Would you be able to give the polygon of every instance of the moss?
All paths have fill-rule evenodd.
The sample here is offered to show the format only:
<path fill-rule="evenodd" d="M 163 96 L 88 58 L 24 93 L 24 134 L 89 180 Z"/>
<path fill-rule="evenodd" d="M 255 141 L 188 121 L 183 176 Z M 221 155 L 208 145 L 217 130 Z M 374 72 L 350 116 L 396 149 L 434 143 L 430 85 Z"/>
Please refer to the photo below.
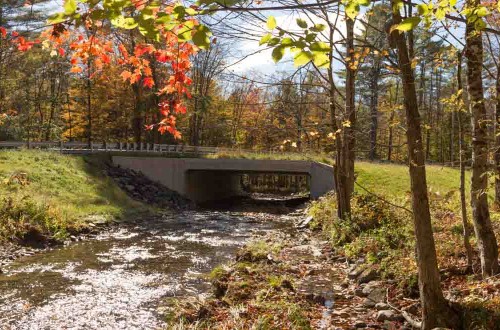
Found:
<path fill-rule="evenodd" d="M 241 262 L 257 262 L 262 260 L 266 260 L 270 254 L 278 254 L 282 247 L 278 244 L 273 244 L 263 241 L 258 240 L 248 244 L 242 249 L 238 253 L 237 260 Z"/>

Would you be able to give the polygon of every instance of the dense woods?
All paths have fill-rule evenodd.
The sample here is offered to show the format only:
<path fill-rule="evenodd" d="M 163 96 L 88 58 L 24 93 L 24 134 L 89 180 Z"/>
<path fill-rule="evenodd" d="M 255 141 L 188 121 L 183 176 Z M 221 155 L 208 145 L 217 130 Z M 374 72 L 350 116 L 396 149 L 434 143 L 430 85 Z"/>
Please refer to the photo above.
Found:
<path fill-rule="evenodd" d="M 50 11 L 43 9 L 43 3 L 27 4 L 0 2 L 0 119 L 0 140 L 35 141 L 119 141 L 220 146 L 269 152 L 327 153 L 335 159 L 336 199 L 337 217 L 349 222 L 354 212 L 351 205 L 356 183 L 355 164 L 356 158 L 408 164 L 411 181 L 411 199 L 422 310 L 422 328 L 458 327 L 460 313 L 446 301 L 442 291 L 434 238 L 426 174 L 426 163 L 461 168 L 461 211 L 464 241 L 470 271 L 472 252 L 469 237 L 474 236 L 483 279 L 499 273 L 497 240 L 493 228 L 487 190 L 495 191 L 495 209 L 500 201 L 500 135 L 498 131 L 500 116 L 500 33 L 497 1 L 466 0 L 431 3 L 394 0 L 369 2 L 361 0 L 335 1 L 200 1 L 201 7 L 143 2 L 108 2 L 86 5 L 82 1 L 66 0 L 62 17 L 50 18 L 51 26 L 48 31 L 42 27 Z M 286 68 L 271 73 L 260 70 L 235 71 L 231 68 L 251 54 L 237 54 L 235 47 L 250 41 L 272 51 L 271 57 Z M 470 202 L 474 235 L 467 220 L 465 169 L 471 167 Z M 81 35 L 76 40 L 72 32 Z"/>

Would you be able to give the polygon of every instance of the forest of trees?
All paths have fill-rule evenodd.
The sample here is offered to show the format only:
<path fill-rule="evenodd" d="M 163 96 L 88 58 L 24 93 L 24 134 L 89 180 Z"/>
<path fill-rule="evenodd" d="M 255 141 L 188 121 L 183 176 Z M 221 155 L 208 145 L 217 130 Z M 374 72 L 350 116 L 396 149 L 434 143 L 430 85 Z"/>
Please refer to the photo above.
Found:
<path fill-rule="evenodd" d="M 178 65 L 165 65 L 159 50 L 162 45 L 146 17 L 147 3 L 107 2 L 88 5 L 88 11 L 99 11 L 97 15 L 81 16 L 74 0 L 65 3 L 65 19 L 53 21 L 52 38 L 33 43 L 29 52 L 18 51 L 25 45 L 24 39 L 13 46 L 5 32 L 15 29 L 29 40 L 37 38 L 49 10 L 40 10 L 43 3 L 31 5 L 1 1 L 0 24 L 4 28 L 0 40 L 0 140 L 126 141 L 221 146 L 269 151 L 319 152 L 331 154 L 335 159 L 338 217 L 348 219 L 351 212 L 350 202 L 355 183 L 354 164 L 356 159 L 384 160 L 409 164 L 409 169 L 424 329 L 455 325 L 457 314 L 445 301 L 441 289 L 429 209 L 425 164 L 434 163 L 460 167 L 463 175 L 466 167 L 472 167 L 471 202 L 474 229 L 484 278 L 498 274 L 498 246 L 491 224 L 487 194 L 489 172 L 500 172 L 500 135 L 497 130 L 500 119 L 500 22 L 496 1 L 467 0 L 462 2 L 444 0 L 436 4 L 417 1 L 303 1 L 201 1 L 208 9 L 197 25 L 185 17 L 196 14 L 197 6 L 170 10 L 181 24 L 190 25 L 195 43 L 200 42 L 201 25 L 212 30 L 211 46 L 196 52 L 187 50 L 191 67 L 185 67 L 189 80 L 180 75 Z M 254 72 L 236 73 L 230 68 L 238 59 L 234 52 L 236 43 L 249 40 L 271 49 L 274 60 L 291 61 L 284 51 L 292 49 L 295 69 L 272 73 Z M 92 43 L 88 48 L 81 48 L 57 29 L 67 32 L 73 21 L 86 23 L 77 27 Z M 160 88 L 169 77 L 176 89 L 192 96 L 183 99 L 187 112 L 178 98 L 165 100 Z M 167 135 L 144 127 L 162 121 L 161 113 L 169 120 L 161 125 L 175 126 L 182 138 L 172 128 Z M 465 202 L 465 183 L 461 185 L 465 246 L 470 235 Z M 296 20 L 297 27 L 280 26 L 274 17 L 283 13 Z M 175 78 L 190 86 L 189 93 L 175 83 Z M 183 109 L 173 118 L 166 108 Z M 169 22 L 165 17 L 148 14 L 164 24 Z M 496 179 L 497 202 L 500 198 L 500 182 Z M 186 31 L 181 29 L 177 35 L 181 42 Z M 55 50 L 50 44 L 55 38 L 59 46 Z M 126 18 L 116 14 L 115 3 Z M 130 65 L 132 72 L 123 70 L 123 65 Z M 112 24 L 102 23 L 110 17 Z"/>

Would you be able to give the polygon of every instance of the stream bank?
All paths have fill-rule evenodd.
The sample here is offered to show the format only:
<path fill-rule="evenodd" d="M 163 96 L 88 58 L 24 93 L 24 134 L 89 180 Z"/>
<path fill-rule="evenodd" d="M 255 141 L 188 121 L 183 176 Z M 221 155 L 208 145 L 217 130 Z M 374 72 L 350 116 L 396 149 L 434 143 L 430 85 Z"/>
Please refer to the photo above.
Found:
<path fill-rule="evenodd" d="M 319 233 L 306 229 L 287 232 L 272 232 L 263 237 L 254 240 L 238 251 L 234 260 L 214 268 L 210 274 L 213 294 L 209 297 L 193 297 L 172 303 L 169 310 L 169 329 L 364 329 L 412 329 L 401 314 L 390 306 L 390 300 L 395 299 L 393 282 L 379 280 L 376 270 L 364 266 L 365 260 L 348 261 L 345 257 L 336 255 L 330 244 Z M 418 301 L 407 301 L 404 313 L 411 314 L 418 314 Z"/>

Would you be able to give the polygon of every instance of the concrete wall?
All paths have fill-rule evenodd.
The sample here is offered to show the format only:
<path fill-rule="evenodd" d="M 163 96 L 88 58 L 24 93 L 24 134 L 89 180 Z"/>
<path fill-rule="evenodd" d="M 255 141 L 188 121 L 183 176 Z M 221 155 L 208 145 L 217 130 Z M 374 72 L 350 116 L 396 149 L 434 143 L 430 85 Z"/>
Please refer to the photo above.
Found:
<path fill-rule="evenodd" d="M 188 198 L 196 202 L 220 199 L 243 194 L 240 184 L 240 174 L 253 172 L 266 173 L 309 174 L 311 179 L 310 189 L 311 198 L 315 199 L 334 189 L 333 167 L 325 164 L 307 161 L 267 160 L 223 159 L 200 159 L 178 158 L 144 157 L 134 157 L 112 156 L 113 163 L 122 167 L 140 171 L 149 178 L 162 184 Z"/>

